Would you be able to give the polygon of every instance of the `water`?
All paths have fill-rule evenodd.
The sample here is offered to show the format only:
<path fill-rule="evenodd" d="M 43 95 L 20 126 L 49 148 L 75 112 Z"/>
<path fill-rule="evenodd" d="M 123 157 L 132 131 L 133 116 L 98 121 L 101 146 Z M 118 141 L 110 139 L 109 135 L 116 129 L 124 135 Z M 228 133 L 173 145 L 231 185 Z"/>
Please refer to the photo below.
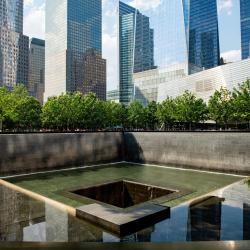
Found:
<path fill-rule="evenodd" d="M 92 225 L 71 216 L 45 203 L 34 200 L 22 194 L 0 185 L 0 241 L 29 241 L 52 242 L 118 242 L 122 241 L 153 242 L 190 241 L 231 240 L 250 240 L 250 186 L 245 180 L 227 187 L 215 192 L 211 196 L 204 200 L 197 202 L 183 204 L 171 209 L 171 214 L 170 218 L 135 234 L 127 236 L 121 239 Z"/>

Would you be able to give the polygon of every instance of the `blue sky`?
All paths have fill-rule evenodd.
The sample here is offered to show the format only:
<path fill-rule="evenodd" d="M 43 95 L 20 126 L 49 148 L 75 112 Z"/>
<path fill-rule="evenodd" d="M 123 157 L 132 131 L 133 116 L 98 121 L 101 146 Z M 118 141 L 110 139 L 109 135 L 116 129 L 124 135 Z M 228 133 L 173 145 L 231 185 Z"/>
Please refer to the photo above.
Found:
<path fill-rule="evenodd" d="M 228 61 L 236 61 L 240 59 L 240 17 L 239 0 L 217 0 L 218 2 L 220 37 L 220 43 L 222 56 Z M 107 59 L 108 90 L 115 89 L 117 86 L 117 34 L 116 11 L 115 7 L 118 0 L 103 0 L 103 57 Z M 45 33 L 45 0 L 24 0 L 24 33 L 31 37 L 36 37 L 44 39 Z M 142 12 L 158 6 L 163 1 L 178 1 L 176 0 L 125 0 L 123 1 L 139 8 Z"/>

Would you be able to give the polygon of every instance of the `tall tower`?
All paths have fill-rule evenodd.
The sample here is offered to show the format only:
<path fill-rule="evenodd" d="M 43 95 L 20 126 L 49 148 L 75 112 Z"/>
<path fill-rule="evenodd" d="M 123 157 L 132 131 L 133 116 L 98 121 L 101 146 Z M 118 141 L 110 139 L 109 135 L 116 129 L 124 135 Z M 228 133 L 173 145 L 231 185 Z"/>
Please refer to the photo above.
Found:
<path fill-rule="evenodd" d="M 136 9 L 124 3 L 119 1 L 119 68 L 120 102 L 128 105 L 133 99 L 134 90 L 133 83 L 133 73 L 136 73 L 156 68 L 154 65 L 154 31 L 150 28 L 150 24 L 149 17 L 143 15 Z"/>
<path fill-rule="evenodd" d="M 183 0 L 184 14 L 185 22 L 185 26 L 187 33 L 189 56 L 189 63 L 196 66 L 207 69 L 215 67 L 219 65 L 220 59 L 219 33 L 218 28 L 218 24 L 217 1 L 215 0 Z"/>
<path fill-rule="evenodd" d="M 241 23 L 241 45 L 242 55 L 242 59 L 246 59 L 249 58 L 250 54 L 250 1 L 248 0 L 240 0 L 240 5 Z"/>
<path fill-rule="evenodd" d="M 45 41 L 40 39 L 34 38 L 33 37 L 30 41 L 29 54 L 29 88 L 28 88 L 31 95 L 38 99 L 41 104 L 43 103 L 44 87 L 45 64 Z"/>
<path fill-rule="evenodd" d="M 49 96 L 56 96 L 66 92 L 73 92 L 79 90 L 86 94 L 90 90 L 94 90 L 98 97 L 102 99 L 106 99 L 106 60 L 102 59 L 102 0 L 46 0 L 46 46 L 45 53 L 46 57 L 45 64 L 45 102 Z M 93 65 L 93 70 L 96 74 L 92 78 L 84 74 L 86 64 L 90 70 Z"/>
<path fill-rule="evenodd" d="M 23 35 L 23 0 L 0 0 L 0 86 L 5 86 L 11 90 L 15 84 L 21 84 L 28 85 L 28 66 L 29 38 Z"/>

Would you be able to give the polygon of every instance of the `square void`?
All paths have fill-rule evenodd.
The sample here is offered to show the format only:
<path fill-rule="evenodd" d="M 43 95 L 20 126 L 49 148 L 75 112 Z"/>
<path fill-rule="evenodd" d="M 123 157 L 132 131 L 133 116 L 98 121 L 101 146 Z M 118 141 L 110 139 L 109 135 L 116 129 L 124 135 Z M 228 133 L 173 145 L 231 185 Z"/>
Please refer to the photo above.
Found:
<path fill-rule="evenodd" d="M 121 208 L 126 208 L 159 198 L 165 196 L 169 195 L 177 191 L 175 191 L 155 186 L 124 180 L 114 182 L 103 184 L 77 190 L 71 192 L 78 195 L 100 202 L 104 203 Z"/>

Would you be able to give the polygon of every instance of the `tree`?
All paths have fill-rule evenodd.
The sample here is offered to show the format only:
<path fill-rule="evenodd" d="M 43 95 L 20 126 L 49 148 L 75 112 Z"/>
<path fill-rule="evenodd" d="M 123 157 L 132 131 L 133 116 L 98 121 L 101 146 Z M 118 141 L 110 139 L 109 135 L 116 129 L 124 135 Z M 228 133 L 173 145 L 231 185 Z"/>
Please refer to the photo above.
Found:
<path fill-rule="evenodd" d="M 128 118 L 128 123 L 129 127 L 134 128 L 132 129 L 145 128 L 145 110 L 143 106 L 140 102 L 136 101 L 133 101 L 133 103 L 132 101 L 128 107 L 128 115 L 127 120 Z"/>
<path fill-rule="evenodd" d="M 110 128 L 120 127 L 124 127 L 126 122 L 126 107 L 123 105 L 119 103 L 117 103 L 110 101 L 108 101 L 104 103 L 106 126 Z"/>
<path fill-rule="evenodd" d="M 156 112 L 157 114 L 157 106 L 158 106 L 156 102 L 154 101 L 149 103 L 145 110 L 145 117 L 147 128 L 152 129 L 150 130 L 154 130 L 156 128 L 157 122 L 158 122 Z"/>
<path fill-rule="evenodd" d="M 233 107 L 232 102 L 232 96 L 231 92 L 224 88 L 219 89 L 221 90 L 216 90 L 213 96 L 210 97 L 208 105 L 209 115 L 210 119 L 214 120 L 215 122 L 220 124 L 227 125 L 230 120 L 232 120 Z"/>
<path fill-rule="evenodd" d="M 92 130 L 104 128 L 106 123 L 105 116 L 105 106 L 103 102 L 99 100 L 95 94 L 94 93 L 90 93 L 86 95 L 85 95 L 81 104 L 81 116 L 80 114 L 82 125 L 85 129 L 89 129 Z"/>
<path fill-rule="evenodd" d="M 166 129 L 166 127 L 170 128 L 176 120 L 175 113 L 176 115 L 176 104 L 174 99 L 168 97 L 167 99 L 160 104 L 158 105 L 156 115 L 158 120 L 160 124 L 160 127 Z"/>
<path fill-rule="evenodd" d="M 27 128 L 32 129 L 38 128 L 41 126 L 41 122 L 40 117 L 42 109 L 40 103 L 35 98 L 30 96 L 27 96 L 20 99 L 15 107 L 14 112 L 14 117 L 15 115 L 14 121 L 16 125 L 20 128 L 25 129 Z"/>
<path fill-rule="evenodd" d="M 242 83 L 237 89 L 235 88 L 232 94 L 233 96 L 233 116 L 234 120 L 241 122 L 248 122 L 250 126 L 250 80 L 246 80 L 248 81 Z"/>
<path fill-rule="evenodd" d="M 2 132 L 3 128 L 3 124 L 5 120 L 6 117 L 5 110 L 6 96 L 7 98 L 8 93 L 7 89 L 3 87 L 0 87 L 0 132 Z"/>
<path fill-rule="evenodd" d="M 207 116 L 208 112 L 206 103 L 201 98 L 197 98 L 195 95 L 188 91 L 184 91 L 186 92 L 181 96 L 177 97 L 175 101 L 176 103 L 177 110 L 176 115 L 176 119 L 180 122 L 190 123 L 189 124 L 189 128 L 191 131 L 192 127 L 192 123 L 204 122 L 207 118 Z"/>

